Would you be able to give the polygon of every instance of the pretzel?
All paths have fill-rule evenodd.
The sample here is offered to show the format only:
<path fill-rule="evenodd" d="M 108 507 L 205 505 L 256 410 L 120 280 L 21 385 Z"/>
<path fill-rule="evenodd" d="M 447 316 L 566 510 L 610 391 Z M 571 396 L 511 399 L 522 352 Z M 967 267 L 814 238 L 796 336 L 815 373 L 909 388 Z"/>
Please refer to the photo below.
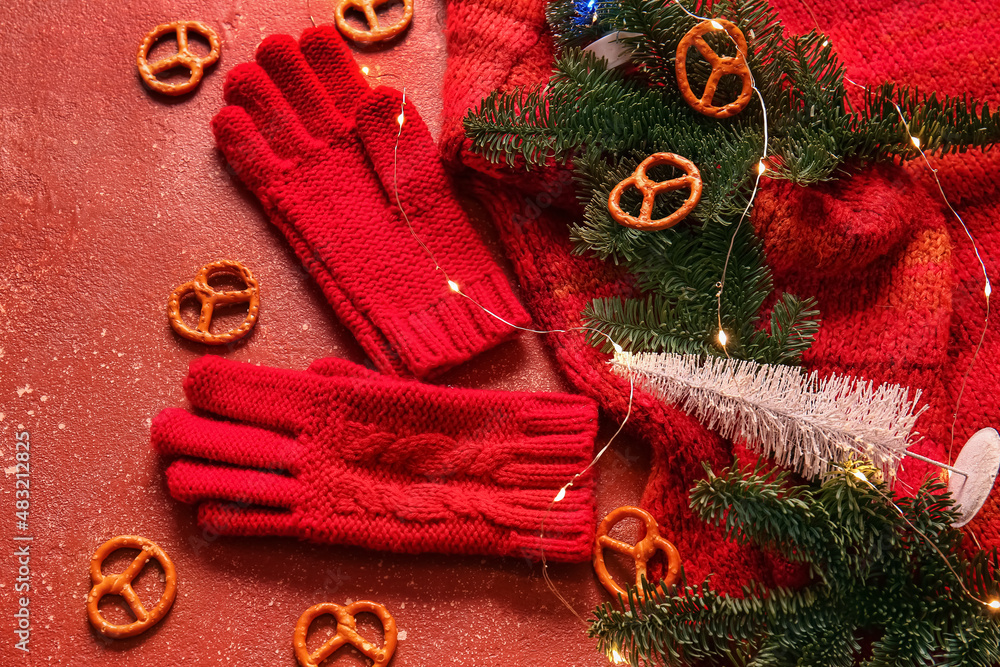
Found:
<path fill-rule="evenodd" d="M 680 41 L 677 48 L 675 68 L 679 89 L 684 99 L 692 108 L 704 115 L 721 119 L 736 115 L 746 107 L 751 98 L 753 85 L 752 78 L 746 59 L 748 47 L 745 37 L 736 25 L 726 19 L 714 19 L 701 22 L 689 31 Z M 705 59 L 712 65 L 712 70 L 701 97 L 696 97 L 690 87 L 686 67 L 686 57 L 689 48 L 692 44 Z M 723 106 L 713 106 L 713 100 L 718 84 L 722 77 L 730 74 L 740 76 L 743 82 L 742 90 L 736 100 Z M 704 41 L 703 34 L 723 28 L 736 44 L 738 54 L 734 57 L 721 57 Z"/>
<path fill-rule="evenodd" d="M 387 27 L 382 27 L 374 9 L 391 1 L 389 0 L 340 0 L 335 9 L 335 19 L 339 30 L 347 37 L 355 41 L 366 43 L 371 43 L 392 38 L 406 29 L 412 19 L 413 11 L 413 0 L 403 0 L 404 12 L 400 20 L 396 23 Z M 345 17 L 345 13 L 348 8 L 353 8 L 363 12 L 369 27 L 367 31 L 358 29 L 351 25 Z"/>
<path fill-rule="evenodd" d="M 215 63 L 219 59 L 221 44 L 218 35 L 209 27 L 199 21 L 175 21 L 156 26 L 144 38 L 137 53 L 137 64 L 141 78 L 148 87 L 163 94 L 174 96 L 184 94 L 195 88 L 202 79 L 204 68 Z M 178 52 L 173 55 L 150 64 L 147 59 L 149 51 L 158 38 L 172 31 L 176 32 Z M 199 32 L 209 40 L 210 50 L 208 56 L 200 57 L 188 49 L 188 29 Z M 184 67 L 192 72 L 187 82 L 173 84 L 158 80 L 156 74 L 177 67 Z"/>
<path fill-rule="evenodd" d="M 659 534 L 659 526 L 651 514 L 637 507 L 624 506 L 616 509 L 608 514 L 598 527 L 594 553 L 594 567 L 601 582 L 610 593 L 627 597 L 627 592 L 618 585 L 607 571 L 604 561 L 604 546 L 634 559 L 636 570 L 636 583 L 638 590 L 638 600 L 643 601 L 642 581 L 646 576 L 646 566 L 657 550 L 662 551 L 667 559 L 667 573 L 657 587 L 661 592 L 678 582 L 680 574 L 681 560 L 676 547 Z M 633 545 L 612 538 L 608 534 L 617 523 L 627 517 L 642 519 L 645 524 L 646 530 L 645 535 L 640 541 Z"/>
<path fill-rule="evenodd" d="M 373 667 L 385 667 L 391 659 L 397 643 L 397 631 L 395 621 L 383 605 L 374 602 L 362 600 L 346 606 L 329 603 L 323 603 L 312 606 L 303 613 L 296 624 L 293 641 L 296 657 L 301 667 L 316 667 L 345 644 L 349 644 L 374 661 Z M 306 645 L 306 640 L 309 628 L 314 619 L 324 614 L 331 614 L 337 619 L 337 631 L 317 651 L 310 653 Z M 376 647 L 357 633 L 355 615 L 360 612 L 369 612 L 378 616 L 383 626 L 385 639 L 382 647 Z"/>
<path fill-rule="evenodd" d="M 641 230 L 656 230 L 670 228 L 686 217 L 700 201 L 702 190 L 702 183 L 699 170 L 690 160 L 676 154 L 663 152 L 653 154 L 641 162 L 631 176 L 618 183 L 609 195 L 608 208 L 611 215 L 619 224 Z M 681 207 L 669 216 L 656 220 L 650 220 L 657 193 L 675 191 L 686 186 L 690 186 L 690 194 Z M 643 200 L 639 216 L 635 217 L 624 212 L 621 207 L 620 200 L 623 193 L 629 186 L 633 186 L 643 194 Z M 659 182 L 650 180 L 645 173 L 650 167 L 667 164 L 683 169 L 686 175 L 671 180 Z"/>
<path fill-rule="evenodd" d="M 191 340 L 214 345 L 225 344 L 242 338 L 252 329 L 256 322 L 259 309 L 259 287 L 256 280 L 248 269 L 238 262 L 231 260 L 220 260 L 203 266 L 193 280 L 177 287 L 170 296 L 168 303 L 168 317 L 171 325 L 178 334 Z M 221 334 L 210 334 L 210 327 L 215 306 L 231 304 L 249 302 L 248 313 L 243 323 L 238 327 Z M 194 293 L 201 303 L 201 310 L 197 329 L 193 329 L 184 322 L 180 313 L 180 304 L 189 293 Z M 234 275 L 242 279 L 248 287 L 237 291 L 217 291 L 207 283 L 213 275 L 222 273 Z"/>
<path fill-rule="evenodd" d="M 87 610 L 90 622 L 100 634 L 114 639 L 131 637 L 143 632 L 157 623 L 167 614 L 175 598 L 177 584 L 174 564 L 162 549 L 150 540 L 140 536 L 118 536 L 102 544 L 92 556 L 90 572 L 93 585 L 87 597 Z M 132 588 L 131 583 L 141 571 L 150 558 L 157 560 L 163 568 L 165 579 L 165 587 L 162 595 L 155 607 L 147 611 Z M 136 621 L 123 625 L 114 625 L 104 619 L 98 607 L 100 600 L 107 594 L 122 596 L 136 617 Z M 121 574 L 104 576 L 101 571 L 104 560 L 113 552 L 122 548 L 140 549 L 142 551 Z"/>

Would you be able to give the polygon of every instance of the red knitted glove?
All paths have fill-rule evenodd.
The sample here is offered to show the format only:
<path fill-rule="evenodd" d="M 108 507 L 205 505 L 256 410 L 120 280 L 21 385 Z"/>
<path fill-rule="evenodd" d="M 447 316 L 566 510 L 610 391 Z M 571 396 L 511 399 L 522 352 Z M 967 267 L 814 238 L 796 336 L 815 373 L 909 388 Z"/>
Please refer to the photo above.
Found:
<path fill-rule="evenodd" d="M 549 507 L 559 488 L 590 461 L 597 424 L 596 406 L 589 399 L 559 394 L 541 394 L 453 389 L 379 376 L 342 360 L 321 360 L 308 372 L 273 369 L 207 356 L 193 362 L 184 389 L 194 407 L 246 423 L 219 422 L 175 408 L 163 410 L 152 422 L 151 444 L 163 454 L 185 456 L 169 465 L 166 475 L 172 497 L 185 502 L 200 502 L 198 524 L 226 535 L 279 535 L 407 553 L 427 552 L 526 556 L 561 561 L 583 561 L 590 557 L 595 517 L 594 481 L 589 474 L 578 479 L 562 501 Z"/>
<path fill-rule="evenodd" d="M 394 160 L 402 95 L 385 87 L 370 90 L 334 27 L 308 29 L 299 43 L 285 35 L 270 36 L 258 47 L 256 62 L 236 66 L 226 79 L 225 98 L 231 105 L 221 110 L 212 123 L 218 145 L 241 178 L 259 198 L 272 221 L 283 232 L 340 317 L 383 373 L 424 377 L 460 363 L 512 335 L 516 331 L 449 289 L 447 278 L 457 282 L 465 294 L 514 325 L 523 326 L 530 320 L 455 199 L 428 130 L 411 104 L 407 103 L 398 149 L 398 166 Z M 413 234 L 394 205 L 396 192 L 412 224 Z"/>

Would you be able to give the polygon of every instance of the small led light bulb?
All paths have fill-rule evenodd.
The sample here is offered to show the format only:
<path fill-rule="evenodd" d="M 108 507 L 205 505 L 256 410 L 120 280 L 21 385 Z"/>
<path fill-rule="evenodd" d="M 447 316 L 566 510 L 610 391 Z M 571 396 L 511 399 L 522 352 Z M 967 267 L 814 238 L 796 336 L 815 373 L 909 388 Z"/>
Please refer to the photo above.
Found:
<path fill-rule="evenodd" d="M 759 175 L 763 175 L 767 169 L 767 165 L 765 163 L 763 159 L 759 161 L 757 169 Z"/>
<path fill-rule="evenodd" d="M 722 24 L 715 20 L 712 20 L 711 23 L 712 28 L 716 30 L 720 30 L 724 29 Z"/>
<path fill-rule="evenodd" d="M 921 146 L 921 142 L 919 138 L 915 136 L 911 136 L 910 139 L 914 146 L 919 150 Z"/>
<path fill-rule="evenodd" d="M 728 341 L 728 337 L 724 330 L 720 329 L 717 337 L 720 344 L 724 347 Z"/>
<path fill-rule="evenodd" d="M 447 282 L 450 289 L 454 292 L 458 293 L 460 290 L 459 285 L 455 282 L 449 279 Z"/>
<path fill-rule="evenodd" d="M 401 112 L 397 117 L 397 122 L 401 128 L 403 126 L 405 118 L 403 113 Z"/>
<path fill-rule="evenodd" d="M 612 665 L 625 665 L 629 664 L 627 660 L 622 656 L 616 648 L 612 648 L 608 654 L 608 658 Z"/>
<path fill-rule="evenodd" d="M 566 495 L 567 489 L 566 485 L 560 489 L 556 496 L 554 498 L 552 502 L 558 502 L 564 499 Z"/>
<path fill-rule="evenodd" d="M 614 342 L 612 342 L 613 348 L 614 349 L 616 354 L 620 354 L 624 352 L 623 348 L 618 343 Z"/>
<path fill-rule="evenodd" d="M 987 279 L 984 290 L 984 293 L 987 298 L 990 297 L 991 293 L 992 293 L 991 284 L 989 280 Z"/>
<path fill-rule="evenodd" d="M 370 70 L 368 66 L 362 66 L 361 68 L 361 72 L 365 75 L 367 76 L 369 74 Z"/>
<path fill-rule="evenodd" d="M 1000 600 L 995 599 L 990 601 L 987 605 L 989 607 L 993 609 L 1000 609 Z"/>
<path fill-rule="evenodd" d="M 867 481 L 867 478 L 863 472 L 859 470 L 855 470 L 854 472 L 853 470 L 853 475 L 858 479 L 862 481 Z"/>

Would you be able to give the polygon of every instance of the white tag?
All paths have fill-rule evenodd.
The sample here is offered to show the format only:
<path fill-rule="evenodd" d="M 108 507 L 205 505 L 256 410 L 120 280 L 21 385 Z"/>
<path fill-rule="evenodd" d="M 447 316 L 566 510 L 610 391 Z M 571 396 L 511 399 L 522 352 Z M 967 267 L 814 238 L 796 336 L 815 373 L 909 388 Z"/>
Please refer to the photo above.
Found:
<path fill-rule="evenodd" d="M 629 61 L 632 55 L 632 51 L 625 45 L 618 41 L 619 37 L 630 37 L 639 35 L 639 33 L 634 33 L 621 31 L 608 34 L 584 48 L 583 51 L 592 53 L 606 60 L 609 68 L 615 68 Z"/>

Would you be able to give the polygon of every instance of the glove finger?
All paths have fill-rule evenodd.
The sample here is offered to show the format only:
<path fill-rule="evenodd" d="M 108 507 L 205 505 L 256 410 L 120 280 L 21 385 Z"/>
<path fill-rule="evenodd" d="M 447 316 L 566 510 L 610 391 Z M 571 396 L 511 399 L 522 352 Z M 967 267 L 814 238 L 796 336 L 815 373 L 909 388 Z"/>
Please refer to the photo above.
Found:
<path fill-rule="evenodd" d="M 221 422 L 200 417 L 180 408 L 167 408 L 159 413 L 151 423 L 151 443 L 160 454 L 171 456 L 178 455 L 198 457 L 246 467 L 289 470 L 297 455 L 296 441 L 267 430 L 244 425 Z"/>
<path fill-rule="evenodd" d="M 441 165 L 437 148 L 425 124 L 412 103 L 408 99 L 404 108 L 402 92 L 380 85 L 364 97 L 358 106 L 356 120 L 359 135 L 392 204 L 397 204 L 397 198 L 418 231 L 431 245 L 435 253 L 443 256 L 467 258 L 485 254 L 485 249 L 479 250 L 480 242 L 454 195 L 450 182 Z M 405 116 L 402 128 L 397 124 L 400 112 Z"/>
<path fill-rule="evenodd" d="M 234 106 L 226 106 L 213 119 L 211 125 L 216 142 L 226 159 L 246 186 L 267 206 L 271 205 L 266 188 L 268 184 L 274 182 L 275 177 L 290 166 L 288 162 L 278 157 L 258 131 L 250 117 L 242 107 Z"/>
<path fill-rule="evenodd" d="M 368 83 L 360 73 L 349 48 L 335 27 L 330 24 L 306 30 L 300 41 L 301 52 L 337 107 L 346 118 L 353 118 L 356 104 L 369 89 Z"/>
<path fill-rule="evenodd" d="M 290 508 L 302 494 L 302 484 L 295 478 L 265 471 L 216 465 L 191 459 L 183 458 L 172 463 L 166 470 L 167 483 L 171 496 L 182 502 L 192 503 L 204 500 L 226 500 L 240 504 Z"/>
<path fill-rule="evenodd" d="M 295 515 L 287 511 L 271 510 L 264 508 L 244 508 L 232 503 L 208 501 L 200 504 L 198 508 L 198 523 L 203 529 L 222 535 L 253 536 L 298 536 L 299 532 Z"/>
<path fill-rule="evenodd" d="M 313 401 L 308 394 L 308 380 L 316 377 L 301 372 L 270 368 L 226 360 L 214 355 L 207 355 L 191 362 L 189 374 L 184 383 L 185 393 L 193 406 L 226 417 L 273 429 L 288 431 L 295 434 L 301 431 L 308 422 L 313 409 Z"/>
<path fill-rule="evenodd" d="M 405 376 L 411 374 L 399 356 L 392 348 L 384 335 L 365 313 L 361 311 L 345 290 L 341 288 L 320 254 L 316 252 L 295 227 L 277 212 L 270 216 L 272 223 L 280 230 L 294 250 L 302 264 L 320 287 L 327 301 L 334 310 L 340 322 L 349 328 L 355 338 L 378 368 L 389 374 L 397 376 Z"/>
<path fill-rule="evenodd" d="M 335 103 L 302 54 L 296 41 L 288 35 L 272 35 L 264 40 L 257 49 L 256 60 L 280 91 L 307 130 L 317 137 L 331 137 L 348 132 L 348 120 L 338 109 Z"/>
<path fill-rule="evenodd" d="M 288 159 L 300 158 L 323 148 L 324 142 L 310 135 L 278 88 L 261 67 L 252 63 L 244 63 L 233 68 L 227 76 L 224 94 L 227 103 L 243 107 L 252 120 L 255 127 L 268 143 L 274 153 Z"/>

